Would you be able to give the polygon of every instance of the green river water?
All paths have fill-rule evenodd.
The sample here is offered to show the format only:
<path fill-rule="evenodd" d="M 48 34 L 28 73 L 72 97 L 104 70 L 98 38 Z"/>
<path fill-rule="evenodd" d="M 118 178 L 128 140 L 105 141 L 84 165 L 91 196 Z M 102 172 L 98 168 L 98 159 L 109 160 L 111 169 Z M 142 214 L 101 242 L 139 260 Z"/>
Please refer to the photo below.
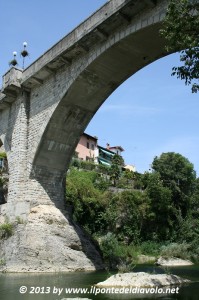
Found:
<path fill-rule="evenodd" d="M 91 293 L 87 294 L 81 293 L 72 294 L 66 293 L 66 288 L 86 288 L 90 291 L 91 286 L 108 278 L 108 277 L 114 273 L 109 274 L 104 271 L 86 272 L 47 274 L 0 274 L 0 300 L 60 300 L 64 298 L 88 298 L 93 300 L 124 299 L 164 299 L 199 300 L 199 265 L 194 265 L 194 266 L 170 268 L 169 272 L 191 280 L 191 283 L 180 287 L 179 289 L 179 293 L 171 294 L 152 294 L 148 295 L 138 294 L 104 294 L 102 289 L 102 294 L 95 295 Z M 141 265 L 135 267 L 134 272 L 143 271 L 153 273 L 164 273 L 163 269 L 149 265 Z M 20 287 L 23 287 L 22 291 L 26 293 L 20 293 Z M 60 290 L 60 295 L 58 295 L 58 287 Z"/>

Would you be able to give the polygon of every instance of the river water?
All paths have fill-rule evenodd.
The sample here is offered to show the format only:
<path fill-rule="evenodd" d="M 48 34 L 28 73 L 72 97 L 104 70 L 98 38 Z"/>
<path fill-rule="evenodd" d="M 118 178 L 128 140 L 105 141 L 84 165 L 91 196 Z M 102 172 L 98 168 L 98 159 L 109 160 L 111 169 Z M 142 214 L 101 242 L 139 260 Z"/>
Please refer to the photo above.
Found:
<path fill-rule="evenodd" d="M 64 298 L 86 298 L 100 300 L 107 300 L 116 299 L 121 300 L 140 299 L 164 299 L 199 300 L 199 265 L 195 265 L 193 266 L 169 268 L 168 272 L 191 280 L 191 283 L 180 287 L 178 293 L 154 294 L 147 295 L 139 294 L 105 294 L 103 289 L 101 294 L 95 295 L 91 292 L 91 286 L 108 278 L 111 274 L 104 271 L 89 272 L 46 274 L 0 274 L 0 300 L 60 300 Z M 150 265 L 139 265 L 133 270 L 134 272 L 143 271 L 151 273 L 164 273 L 164 270 L 159 267 L 155 267 Z M 84 294 L 84 292 L 72 294 L 69 290 L 66 291 L 67 288 L 87 288 L 90 293 Z M 20 294 L 20 287 L 22 293 Z"/>

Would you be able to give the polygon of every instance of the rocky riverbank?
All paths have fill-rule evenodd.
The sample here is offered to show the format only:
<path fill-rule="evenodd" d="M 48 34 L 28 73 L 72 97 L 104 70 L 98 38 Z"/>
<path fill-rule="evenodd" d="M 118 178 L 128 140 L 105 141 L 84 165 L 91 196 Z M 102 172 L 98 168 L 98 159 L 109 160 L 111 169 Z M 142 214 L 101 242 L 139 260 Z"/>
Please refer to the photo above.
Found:
<path fill-rule="evenodd" d="M 86 271 L 91 271 L 103 268 L 103 263 L 99 253 L 93 243 L 83 231 L 76 225 L 71 222 L 67 216 L 53 205 L 39 205 L 32 208 L 25 223 L 21 221 L 14 225 L 13 235 L 8 238 L 0 240 L 0 253 L 1 263 L 0 270 L 4 272 L 51 272 Z"/>
<path fill-rule="evenodd" d="M 129 273 L 117 274 L 110 277 L 106 280 L 97 284 L 96 285 L 96 286 L 101 287 L 151 287 L 162 287 L 166 286 L 179 285 L 190 282 L 189 280 L 181 278 L 180 277 L 175 275 L 161 274 L 151 274 L 143 272 L 138 272 L 136 273 Z"/>
<path fill-rule="evenodd" d="M 161 257 L 157 260 L 156 264 L 162 266 L 189 266 L 194 264 L 189 260 L 186 260 L 178 258 L 172 257 L 174 258 L 167 258 Z"/>

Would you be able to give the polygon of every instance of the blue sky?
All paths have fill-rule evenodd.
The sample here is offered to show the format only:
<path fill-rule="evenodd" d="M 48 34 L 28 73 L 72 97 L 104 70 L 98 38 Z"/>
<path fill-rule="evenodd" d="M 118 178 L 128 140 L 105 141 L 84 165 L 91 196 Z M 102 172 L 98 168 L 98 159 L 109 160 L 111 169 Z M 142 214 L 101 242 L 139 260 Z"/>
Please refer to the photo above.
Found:
<path fill-rule="evenodd" d="M 199 120 L 198 116 L 199 108 L 199 95 L 191 93 L 190 87 L 185 86 L 183 82 L 170 75 L 172 67 L 179 65 L 179 54 L 174 54 L 155 62 L 138 72 L 119 87 L 106 101 L 93 118 L 86 131 L 89 134 L 98 136 L 100 145 L 105 146 L 107 142 L 111 145 L 120 145 L 126 150 L 123 154 L 126 163 L 135 165 L 139 172 L 148 171 L 155 156 L 165 152 L 173 151 L 182 154 L 193 164 L 199 176 Z M 1 77 L 9 68 L 8 62 L 12 59 L 12 51 L 21 52 L 25 40 L 28 44 L 29 56 L 25 61 L 26 66 L 35 60 L 66 34 L 72 30 L 107 1 L 99 0 L 75 0 L 71 1 L 67 0 L 30 1 L 20 0 L 0 0 L 0 26 L 1 30 L 0 57 L 0 73 Z M 19 67 L 22 67 L 22 60 L 18 54 Z"/>

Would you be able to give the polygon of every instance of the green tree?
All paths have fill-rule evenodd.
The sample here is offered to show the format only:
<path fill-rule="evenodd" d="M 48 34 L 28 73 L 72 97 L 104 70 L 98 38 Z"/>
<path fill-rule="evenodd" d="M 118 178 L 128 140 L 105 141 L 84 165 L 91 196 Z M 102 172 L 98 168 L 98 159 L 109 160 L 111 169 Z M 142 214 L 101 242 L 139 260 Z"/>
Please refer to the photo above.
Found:
<path fill-rule="evenodd" d="M 128 186 L 130 181 L 131 182 L 133 183 L 134 178 L 135 180 L 135 175 L 133 171 L 131 171 L 128 169 L 127 168 L 124 172 L 123 176 L 126 180 L 127 187 Z"/>
<path fill-rule="evenodd" d="M 67 175 L 66 182 L 66 203 L 72 207 L 73 211 L 73 217 L 74 221 L 78 223 L 86 229 L 89 233 L 93 233 L 99 231 L 103 228 L 103 222 L 100 223 L 101 213 L 104 209 L 103 200 L 101 196 L 102 194 L 99 189 L 95 188 L 95 183 L 98 177 L 97 173 L 93 171 L 82 171 L 71 169 L 69 174 Z"/>
<path fill-rule="evenodd" d="M 123 156 L 121 156 L 117 154 L 115 154 L 112 159 L 112 164 L 110 168 L 109 175 L 110 173 L 110 179 L 113 180 L 114 186 L 118 185 L 117 184 L 117 182 L 120 177 L 122 170 L 122 166 L 124 166 L 124 161 L 122 157 Z"/>
<path fill-rule="evenodd" d="M 117 182 L 120 177 L 121 173 L 121 169 L 118 165 L 114 164 L 112 164 L 110 168 L 109 173 L 111 181 L 113 181 L 113 185 L 116 186 L 117 184 Z"/>
<path fill-rule="evenodd" d="M 124 159 L 122 158 L 123 157 L 117 154 L 116 154 L 112 157 L 112 161 L 111 159 L 112 164 L 116 165 L 120 167 L 124 166 Z"/>
<path fill-rule="evenodd" d="M 148 202 L 145 194 L 139 191 L 124 191 L 120 193 L 113 194 L 109 201 L 106 203 L 106 207 L 105 211 L 103 215 L 103 219 L 106 220 L 107 227 L 107 231 L 114 233 L 120 241 L 130 243 L 132 242 L 136 244 L 139 243 L 141 236 L 140 234 L 142 230 L 147 214 L 148 208 L 149 210 Z"/>
<path fill-rule="evenodd" d="M 175 211 L 172 204 L 172 193 L 169 188 L 164 186 L 160 175 L 157 171 L 153 173 L 148 173 L 146 179 L 147 181 L 146 186 L 146 192 L 150 200 L 150 208 L 146 225 L 143 235 L 147 241 L 148 238 L 149 240 L 153 239 L 158 241 L 167 240 L 171 237 L 174 229 Z"/>
<path fill-rule="evenodd" d="M 152 165 L 152 169 L 160 174 L 160 178 L 164 187 L 168 187 L 172 192 L 173 205 L 178 211 L 180 215 L 184 218 L 187 214 L 190 207 L 190 198 L 194 190 L 194 186 L 196 178 L 196 172 L 194 171 L 194 167 L 192 163 L 190 163 L 188 159 L 182 156 L 181 154 L 172 152 L 162 153 L 159 157 L 155 157 Z"/>
<path fill-rule="evenodd" d="M 177 67 L 173 67 L 172 75 L 177 75 L 177 78 L 184 80 L 186 85 L 192 84 L 192 92 L 197 92 L 199 89 L 199 16 L 198 18 L 199 10 L 199 0 L 170 0 L 167 13 L 164 22 L 164 27 L 161 33 L 166 39 L 167 43 L 166 47 L 167 51 L 172 52 L 181 51 L 180 60 L 184 65 Z"/>

